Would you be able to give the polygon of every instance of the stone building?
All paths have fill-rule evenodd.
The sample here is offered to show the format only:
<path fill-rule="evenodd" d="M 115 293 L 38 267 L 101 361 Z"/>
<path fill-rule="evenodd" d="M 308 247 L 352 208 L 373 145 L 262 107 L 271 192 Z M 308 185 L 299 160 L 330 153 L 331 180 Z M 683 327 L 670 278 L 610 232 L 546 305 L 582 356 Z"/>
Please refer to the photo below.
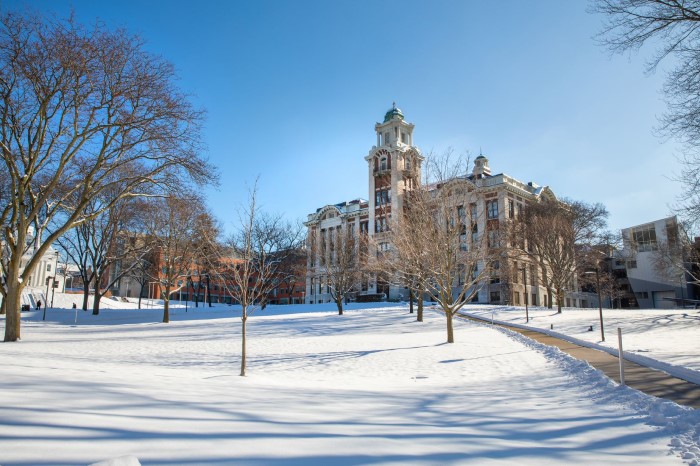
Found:
<path fill-rule="evenodd" d="M 368 198 L 326 205 L 309 215 L 307 221 L 309 243 L 321 246 L 309 248 L 306 283 L 306 304 L 330 302 L 331 298 L 324 274 L 324 255 L 332 254 L 334 234 L 345 229 L 369 235 L 371 244 L 380 251 L 390 249 L 388 230 L 392 216 L 401 211 L 406 193 L 419 186 L 424 158 L 413 139 L 414 125 L 405 121 L 403 113 L 394 105 L 384 116 L 383 122 L 375 125 L 376 143 L 364 158 L 368 168 Z M 495 238 L 526 204 L 544 196 L 557 198 L 549 188 L 530 182 L 522 182 L 504 173 L 492 174 L 488 159 L 481 154 L 475 160 L 470 174 L 450 180 L 441 189 L 448 185 L 463 198 L 454 200 L 455 205 L 468 210 L 478 219 L 471 235 L 491 234 Z M 503 248 L 503 264 L 497 264 L 487 283 L 482 283 L 474 299 L 478 303 L 502 303 L 521 304 L 546 305 L 550 298 L 536 277 L 541 273 L 535 265 L 510 259 L 505 241 L 500 241 L 499 247 Z M 358 287 L 357 294 L 383 294 L 388 300 L 402 300 L 408 297 L 407 289 L 379 281 L 369 274 Z M 574 296 L 572 305 L 579 304 Z"/>

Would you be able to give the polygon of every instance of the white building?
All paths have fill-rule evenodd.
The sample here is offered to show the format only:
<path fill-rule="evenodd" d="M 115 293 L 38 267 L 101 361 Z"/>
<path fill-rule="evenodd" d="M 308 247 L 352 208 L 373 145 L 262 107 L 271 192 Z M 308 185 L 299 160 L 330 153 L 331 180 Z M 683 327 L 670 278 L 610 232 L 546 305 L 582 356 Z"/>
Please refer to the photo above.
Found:
<path fill-rule="evenodd" d="M 640 308 L 671 308 L 678 307 L 674 299 L 686 299 L 690 297 L 688 284 L 684 273 L 679 272 L 676 277 L 663 276 L 654 268 L 654 262 L 659 253 L 659 245 L 680 240 L 680 232 L 677 218 L 674 216 L 623 229 L 622 234 L 627 258 L 626 262 L 627 276 L 631 288 Z"/>
<path fill-rule="evenodd" d="M 310 244 L 321 244 L 325 249 L 332 248 L 332 241 L 327 240 L 340 229 L 350 229 L 354 232 L 367 233 L 372 239 L 371 243 L 381 250 L 389 249 L 388 229 L 392 214 L 402 210 L 405 193 L 419 185 L 424 158 L 413 140 L 414 125 L 406 122 L 401 111 L 395 105 L 385 114 L 383 122 L 375 125 L 376 143 L 364 158 L 368 169 L 368 200 L 358 199 L 352 201 L 326 205 L 309 215 L 306 223 Z M 463 193 L 455 202 L 473 212 L 478 212 L 479 224 L 474 234 L 497 231 L 499 226 L 511 221 L 524 205 L 541 197 L 557 198 L 550 189 L 531 182 L 526 183 L 502 173 L 493 175 L 487 158 L 481 155 L 475 159 L 472 174 L 449 181 L 450 189 Z M 492 275 L 488 283 L 482 284 L 475 300 L 481 303 L 503 303 L 545 305 L 552 299 L 536 277 L 542 273 L 535 263 L 514 262 L 501 268 L 502 277 Z M 317 248 L 312 248 L 307 263 L 305 303 L 319 303 L 332 301 L 324 275 L 324 269 L 318 256 L 323 253 Z M 359 286 L 358 293 L 383 294 L 389 299 L 407 299 L 409 293 L 406 289 L 379 282 L 369 275 L 367 281 Z M 588 305 L 584 295 L 571 294 L 567 301 L 571 306 Z M 526 268 L 527 283 L 523 283 L 522 275 L 506 272 Z"/>
<path fill-rule="evenodd" d="M 21 304 L 29 304 L 33 309 L 36 305 L 37 300 L 42 300 L 42 305 L 47 302 L 47 290 L 48 292 L 48 300 L 50 304 L 52 288 L 57 292 L 63 291 L 64 277 L 59 267 L 59 252 L 51 246 L 42 256 L 27 280 L 26 286 L 22 293 Z M 29 262 L 37 252 L 41 244 L 41 238 L 36 235 L 33 227 L 29 227 L 28 245 L 27 249 L 20 262 L 20 275 L 24 272 L 25 268 Z"/>

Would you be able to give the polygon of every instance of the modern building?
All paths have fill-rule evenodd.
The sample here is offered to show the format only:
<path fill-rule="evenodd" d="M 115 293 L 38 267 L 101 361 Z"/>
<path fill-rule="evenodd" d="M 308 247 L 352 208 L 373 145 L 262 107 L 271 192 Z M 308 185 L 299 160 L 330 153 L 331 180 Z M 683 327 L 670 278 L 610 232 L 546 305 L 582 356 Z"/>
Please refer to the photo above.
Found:
<path fill-rule="evenodd" d="M 664 267 L 664 271 L 658 265 L 664 254 L 668 254 L 667 249 L 681 242 L 681 232 L 677 218 L 674 216 L 623 229 L 622 232 L 626 261 L 627 279 L 640 308 L 671 308 L 678 307 L 679 300 L 688 299 L 694 299 L 694 288 L 689 286 L 687 274 L 679 267 Z"/>
<path fill-rule="evenodd" d="M 333 238 L 344 229 L 369 235 L 372 243 L 380 252 L 390 248 L 388 230 L 392 216 L 401 211 L 407 192 L 419 186 L 424 158 L 414 141 L 414 125 L 405 121 L 403 113 L 395 105 L 385 113 L 383 122 L 375 124 L 376 143 L 364 158 L 368 172 L 368 200 L 361 199 L 325 205 L 309 215 L 305 224 L 308 230 L 308 243 L 322 246 L 308 248 L 305 303 L 313 304 L 331 301 L 323 257 L 332 257 Z M 542 197 L 557 198 L 549 188 L 530 182 L 522 182 L 504 173 L 492 174 L 488 159 L 482 154 L 475 159 L 471 174 L 451 180 L 448 185 L 461 199 L 455 199 L 455 204 L 468 208 L 479 221 L 472 234 L 497 233 L 500 227 L 513 220 L 526 203 L 535 201 Z M 480 303 L 509 303 L 517 305 L 528 303 L 532 305 L 545 305 L 551 299 L 537 277 L 541 272 L 535 264 L 515 261 L 496 270 L 487 283 L 483 283 L 474 299 Z M 378 281 L 376 277 L 369 275 L 358 287 L 357 294 L 385 295 L 390 301 L 408 299 L 408 289 Z M 573 295 L 569 299 L 570 306 L 580 305 L 584 297 Z M 528 283 L 524 283 L 523 274 L 513 272 L 523 270 Z"/>

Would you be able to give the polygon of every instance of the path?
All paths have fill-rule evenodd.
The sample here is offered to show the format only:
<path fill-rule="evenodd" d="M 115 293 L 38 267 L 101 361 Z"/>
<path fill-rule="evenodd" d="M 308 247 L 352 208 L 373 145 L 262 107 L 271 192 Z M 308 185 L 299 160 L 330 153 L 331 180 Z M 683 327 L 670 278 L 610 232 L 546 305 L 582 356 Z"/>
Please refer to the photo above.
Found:
<path fill-rule="evenodd" d="M 663 372 L 625 360 L 624 364 L 626 385 L 650 395 L 671 400 L 681 405 L 689 406 L 696 409 L 700 408 L 700 386 L 696 384 L 677 378 Z M 541 343 L 555 347 L 580 360 L 586 361 L 592 366 L 602 371 L 605 375 L 619 383 L 620 383 L 618 358 L 605 352 L 573 343 L 530 329 L 524 329 L 504 324 L 495 323 L 494 325 L 510 329 Z M 490 323 L 490 321 L 460 314 L 461 319 Z"/>

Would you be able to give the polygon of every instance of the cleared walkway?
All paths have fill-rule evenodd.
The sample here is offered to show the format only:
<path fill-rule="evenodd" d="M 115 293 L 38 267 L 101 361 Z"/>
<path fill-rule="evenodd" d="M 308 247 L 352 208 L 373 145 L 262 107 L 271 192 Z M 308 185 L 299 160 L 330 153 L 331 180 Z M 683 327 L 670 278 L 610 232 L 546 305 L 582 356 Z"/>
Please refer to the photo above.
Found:
<path fill-rule="evenodd" d="M 689 406 L 696 409 L 700 408 L 700 385 L 695 384 L 672 376 L 663 372 L 625 360 L 624 364 L 626 385 L 650 395 L 671 400 L 681 405 Z M 619 383 L 620 383 L 618 358 L 602 351 L 582 346 L 530 329 L 523 329 L 497 323 L 493 325 L 510 329 L 536 341 L 550 346 L 554 346 L 580 360 L 586 361 L 592 366 L 602 371 L 605 375 Z M 461 319 L 490 323 L 489 321 L 459 314 Z"/>

